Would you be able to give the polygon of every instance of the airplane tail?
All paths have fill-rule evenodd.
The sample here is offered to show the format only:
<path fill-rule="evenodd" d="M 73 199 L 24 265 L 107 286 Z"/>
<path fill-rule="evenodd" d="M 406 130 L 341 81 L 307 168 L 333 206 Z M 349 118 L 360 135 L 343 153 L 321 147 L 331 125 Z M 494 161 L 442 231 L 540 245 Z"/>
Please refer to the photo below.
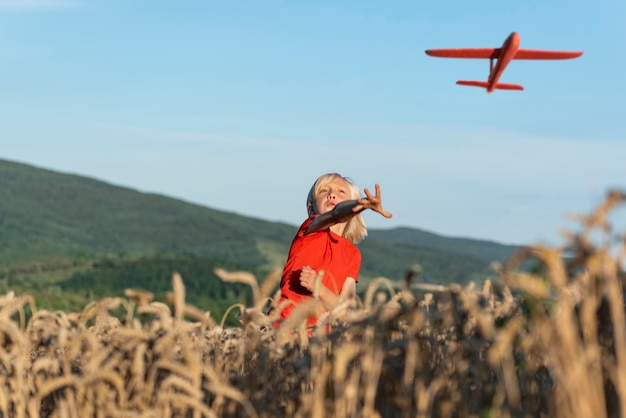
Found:
<path fill-rule="evenodd" d="M 460 85 L 480 87 L 484 88 L 488 88 L 489 82 L 483 81 L 458 80 L 456 84 Z M 495 85 L 495 89 L 510 90 L 523 90 L 523 86 L 517 84 L 503 83 L 498 83 Z"/>

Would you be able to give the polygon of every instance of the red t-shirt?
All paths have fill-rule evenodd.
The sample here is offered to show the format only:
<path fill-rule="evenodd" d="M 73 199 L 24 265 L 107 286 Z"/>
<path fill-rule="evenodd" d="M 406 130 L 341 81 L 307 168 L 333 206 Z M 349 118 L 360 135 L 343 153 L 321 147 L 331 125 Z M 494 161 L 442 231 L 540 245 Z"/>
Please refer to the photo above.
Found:
<path fill-rule="evenodd" d="M 361 261 L 361 254 L 359 250 L 352 242 L 328 229 L 304 236 L 304 233 L 317 214 L 308 218 L 301 226 L 292 243 L 283 272 L 281 282 L 281 297 L 279 304 L 285 300 L 291 300 L 296 306 L 312 297 L 312 293 L 300 284 L 300 274 L 302 267 L 307 265 L 318 272 L 325 271 L 321 282 L 334 293 L 339 295 L 347 277 L 353 277 L 358 283 L 358 277 Z M 280 313 L 281 318 L 287 318 L 296 307 L 288 304 Z M 312 317 L 306 322 L 310 325 L 315 324 L 316 318 Z"/>

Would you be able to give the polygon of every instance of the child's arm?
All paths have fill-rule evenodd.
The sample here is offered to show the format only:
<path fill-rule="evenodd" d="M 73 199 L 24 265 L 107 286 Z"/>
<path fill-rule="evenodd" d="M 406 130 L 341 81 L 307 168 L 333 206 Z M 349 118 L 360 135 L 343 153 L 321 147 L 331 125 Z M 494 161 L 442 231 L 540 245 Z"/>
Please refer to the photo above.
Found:
<path fill-rule="evenodd" d="M 323 306 L 326 311 L 330 311 L 336 307 L 341 302 L 352 299 L 356 296 L 356 282 L 354 278 L 348 277 L 344 283 L 343 287 L 339 295 L 334 294 L 328 287 L 321 283 L 318 292 L 318 297 Z"/>
<path fill-rule="evenodd" d="M 361 208 L 355 211 L 356 207 L 361 206 L 357 200 L 348 200 L 339 203 L 330 211 L 321 214 L 315 217 L 307 229 L 304 236 L 327 228 L 338 223 L 345 222 L 366 208 Z"/>
<path fill-rule="evenodd" d="M 367 197 L 356 200 L 349 200 L 338 203 L 331 211 L 321 214 L 315 218 L 305 232 L 306 235 L 325 229 L 335 224 L 347 221 L 357 214 L 366 209 L 372 209 L 387 218 L 391 218 L 392 214 L 383 209 L 380 188 L 380 187 L 377 183 L 375 186 L 376 194 L 374 197 L 366 187 L 364 190 Z"/>
<path fill-rule="evenodd" d="M 339 295 L 332 292 L 327 286 L 320 282 L 317 291 L 317 296 L 326 311 L 330 311 L 339 304 L 339 302 L 354 298 L 356 295 L 356 283 L 355 279 L 351 277 L 347 277 L 344 283 L 341 291 Z M 316 291 L 315 287 L 318 273 L 309 266 L 304 266 L 300 273 L 300 284 L 309 291 L 313 293 Z"/>

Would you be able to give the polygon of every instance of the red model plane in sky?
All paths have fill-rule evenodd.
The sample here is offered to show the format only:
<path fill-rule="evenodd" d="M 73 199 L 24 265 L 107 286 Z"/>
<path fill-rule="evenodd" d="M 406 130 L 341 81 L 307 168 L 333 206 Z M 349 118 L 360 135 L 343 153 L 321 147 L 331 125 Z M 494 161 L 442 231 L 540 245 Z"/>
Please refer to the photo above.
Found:
<path fill-rule="evenodd" d="M 504 42 L 500 48 L 457 48 L 435 49 L 425 50 L 426 54 L 434 57 L 457 58 L 475 58 L 490 59 L 490 71 L 487 81 L 478 81 L 460 80 L 456 83 L 461 85 L 481 87 L 486 88 L 488 93 L 492 93 L 495 89 L 514 90 L 523 90 L 522 86 L 517 84 L 503 83 L 498 82 L 505 69 L 513 59 L 535 59 L 539 60 L 558 59 L 568 59 L 580 57 L 583 53 L 578 51 L 557 51 L 522 49 L 519 48 L 520 42 L 520 35 L 514 31 Z"/>

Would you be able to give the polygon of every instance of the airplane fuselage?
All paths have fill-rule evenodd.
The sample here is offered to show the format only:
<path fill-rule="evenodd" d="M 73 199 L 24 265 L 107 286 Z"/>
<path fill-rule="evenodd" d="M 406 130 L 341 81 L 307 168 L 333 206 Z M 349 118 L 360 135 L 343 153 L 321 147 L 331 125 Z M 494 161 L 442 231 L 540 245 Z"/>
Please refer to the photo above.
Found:
<path fill-rule="evenodd" d="M 500 54 L 496 61 L 496 63 L 491 70 L 488 80 L 488 84 L 487 91 L 490 93 L 496 89 L 496 85 L 505 69 L 515 56 L 519 48 L 521 39 L 519 33 L 514 32 L 509 35 L 500 48 Z"/>

